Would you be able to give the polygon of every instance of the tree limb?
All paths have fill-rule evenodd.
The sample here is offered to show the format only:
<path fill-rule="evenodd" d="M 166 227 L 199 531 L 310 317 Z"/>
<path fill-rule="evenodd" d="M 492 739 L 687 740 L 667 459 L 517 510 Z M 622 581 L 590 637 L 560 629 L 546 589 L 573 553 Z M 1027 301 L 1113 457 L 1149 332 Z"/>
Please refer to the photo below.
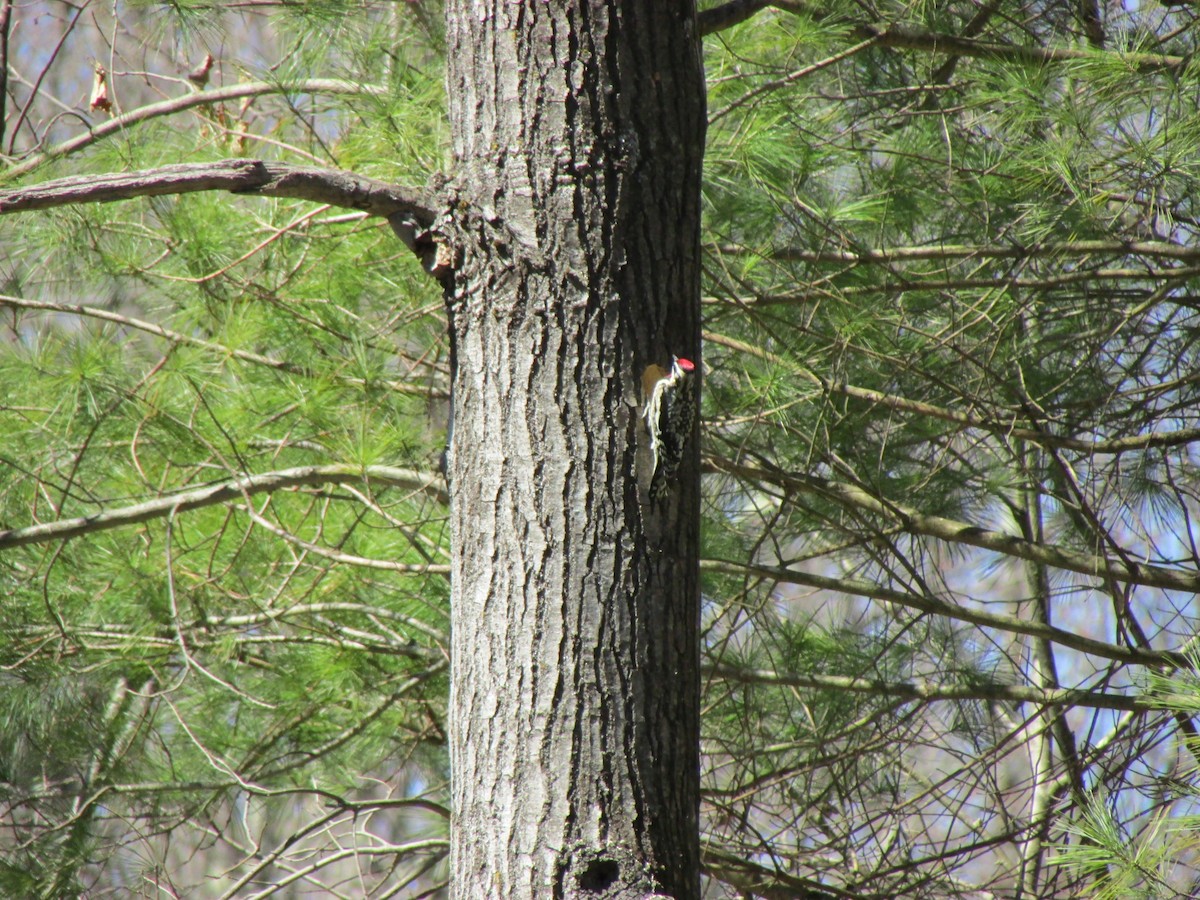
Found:
<path fill-rule="evenodd" d="M 170 165 L 143 171 L 67 177 L 32 186 L 0 191 L 0 214 L 38 210 L 80 203 L 103 203 L 134 198 L 217 190 L 261 196 L 307 200 L 385 217 L 409 247 L 420 255 L 433 251 L 433 242 L 423 233 L 434 221 L 433 197 L 422 189 L 394 185 L 344 171 L 249 159 L 232 159 L 213 162 Z"/>
<path fill-rule="evenodd" d="M 65 540 L 82 535 L 140 523 L 164 517 L 175 512 L 183 512 L 222 503 L 256 493 L 344 483 L 370 483 L 424 493 L 443 503 L 447 502 L 440 476 L 386 466 L 356 466 L 336 465 L 299 467 L 237 478 L 119 508 L 84 516 L 15 529 L 0 530 L 0 550 L 31 544 Z"/>

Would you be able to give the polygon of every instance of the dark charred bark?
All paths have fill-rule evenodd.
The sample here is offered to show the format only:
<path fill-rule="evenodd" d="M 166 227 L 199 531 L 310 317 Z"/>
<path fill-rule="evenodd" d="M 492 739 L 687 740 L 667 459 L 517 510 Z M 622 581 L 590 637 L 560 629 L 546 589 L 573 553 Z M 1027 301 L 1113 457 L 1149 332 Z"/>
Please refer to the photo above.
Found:
<path fill-rule="evenodd" d="M 694 6 L 690 0 L 450 0 L 447 6 L 448 88 L 456 171 L 445 231 L 457 252 L 449 305 L 455 350 L 454 433 L 449 463 L 454 538 L 452 736 L 455 816 L 452 841 L 454 897 L 698 897 L 698 804 L 699 687 L 698 486 L 696 443 L 671 498 L 658 505 L 647 501 L 647 441 L 640 419 L 639 375 L 646 364 L 699 353 L 699 186 L 706 110 Z"/>

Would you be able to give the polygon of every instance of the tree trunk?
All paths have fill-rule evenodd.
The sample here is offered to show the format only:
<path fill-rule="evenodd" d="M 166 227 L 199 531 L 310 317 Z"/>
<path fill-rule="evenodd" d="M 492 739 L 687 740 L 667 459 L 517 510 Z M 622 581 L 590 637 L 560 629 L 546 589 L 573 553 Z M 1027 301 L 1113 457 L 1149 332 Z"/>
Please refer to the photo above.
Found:
<path fill-rule="evenodd" d="M 454 426 L 449 463 L 453 539 L 452 647 L 453 897 L 698 897 L 699 610 L 697 441 L 669 499 L 649 502 L 647 438 L 640 416 L 639 376 L 645 365 L 699 350 L 699 215 L 705 109 L 699 42 L 692 0 L 450 1 L 447 5 L 448 90 L 456 168 L 446 229 L 458 253 L 448 299 L 455 350 Z"/>

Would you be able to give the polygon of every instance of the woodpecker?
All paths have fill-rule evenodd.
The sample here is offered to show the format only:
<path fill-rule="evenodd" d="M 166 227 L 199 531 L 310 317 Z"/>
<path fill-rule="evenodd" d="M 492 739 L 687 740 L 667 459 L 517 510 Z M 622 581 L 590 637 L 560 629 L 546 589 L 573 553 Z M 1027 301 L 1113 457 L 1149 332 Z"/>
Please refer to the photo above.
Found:
<path fill-rule="evenodd" d="M 685 448 L 696 419 L 696 393 L 692 383 L 696 365 L 690 360 L 672 356 L 671 368 L 667 370 L 655 364 L 648 365 L 642 377 L 645 408 L 643 413 L 650 438 L 650 445 L 653 458 L 653 473 L 649 490 L 650 499 L 656 501 L 665 497 L 682 461 Z"/>

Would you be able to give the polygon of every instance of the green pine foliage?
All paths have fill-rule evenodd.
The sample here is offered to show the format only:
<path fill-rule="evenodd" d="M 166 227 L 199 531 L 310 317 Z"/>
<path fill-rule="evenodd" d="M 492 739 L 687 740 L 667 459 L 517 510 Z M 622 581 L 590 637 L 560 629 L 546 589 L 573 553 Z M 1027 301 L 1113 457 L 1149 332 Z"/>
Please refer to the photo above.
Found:
<path fill-rule="evenodd" d="M 1190 752 L 1169 721 L 1143 712 L 1116 718 L 1083 707 L 1070 711 L 1071 743 L 1054 730 L 1056 711 L 1018 702 L 1012 688 L 1096 685 L 1101 670 L 1118 693 L 1140 680 L 1138 670 L 1021 635 L 1012 626 L 981 627 L 861 597 L 864 590 L 890 588 L 920 603 L 947 599 L 950 609 L 1003 613 L 1134 646 L 1179 648 L 1194 635 L 1194 603 L 1130 583 L 1109 583 L 953 540 L 911 521 L 913 511 L 1086 554 L 1116 555 L 1195 573 L 1193 531 L 1195 466 L 1187 437 L 1140 446 L 1147 435 L 1195 428 L 1195 293 L 1196 81 L 1146 67 L 1130 53 L 1187 56 L 1192 40 L 1153 11 L 1106 12 L 1110 49 L 1086 49 L 1066 5 L 1024 4 L 1020 13 L 979 4 L 885 4 L 872 20 L 864 8 L 806 6 L 809 15 L 766 12 L 707 41 L 711 120 L 706 178 L 706 353 L 707 555 L 748 563 L 741 583 L 728 562 L 707 580 L 709 652 L 745 674 L 735 693 L 718 677 L 708 680 L 709 724 L 725 761 L 711 769 L 714 844 L 742 859 L 772 848 L 764 868 L 716 865 L 723 878 L 744 888 L 807 870 L 849 890 L 900 896 L 970 896 L 967 883 L 924 884 L 917 872 L 973 872 L 966 882 L 999 894 L 1186 896 L 1195 877 L 1195 840 L 1155 843 L 1150 810 L 1166 800 L 1142 774 L 1105 775 L 1116 759 L 1162 773 Z M 866 42 L 854 25 L 867 21 L 958 36 L 976 14 L 988 19 L 979 38 L 993 44 L 1081 51 L 1059 61 L 1021 59 L 1002 52 L 972 57 Z M 859 699 L 848 707 L 799 677 L 810 673 L 957 689 L 954 700 Z M 1147 871 L 1124 861 L 1117 844 L 1087 836 L 1084 787 L 1103 789 L 1127 839 L 1160 855 Z M 1029 817 L 1039 792 L 1061 804 L 1044 828 L 1068 850 L 1050 858 Z M 1163 814 L 1188 835 L 1195 774 L 1187 774 Z M 796 701 L 812 710 L 803 739 L 778 712 Z M 790 738 L 788 759 L 771 760 L 765 733 Z M 770 815 L 770 840 L 735 825 Z M 1028 755 L 1047 754 L 1053 776 L 1030 772 Z M 1007 840 L 1012 866 L 982 847 Z M 846 587 L 842 595 L 813 586 L 814 576 Z M 825 634 L 830 648 L 816 652 L 812 634 Z M 828 796 L 837 816 L 808 800 Z M 1075 865 L 1088 852 L 1099 866 Z"/>
<path fill-rule="evenodd" d="M 48 547 L 36 544 L 0 552 L 5 640 L 0 643 L 5 817 L 0 894 L 56 897 L 138 883 L 158 871 L 185 878 L 189 846 L 212 847 L 205 833 L 235 835 L 238 809 L 257 796 L 259 816 L 286 797 L 367 798 L 398 769 L 442 799 L 447 774 L 443 750 L 448 622 L 444 509 L 433 493 L 372 479 L 372 467 L 431 472 L 444 438 L 445 348 L 438 294 L 382 223 L 300 203 L 203 193 L 76 208 L 3 221 L 5 295 L 54 306 L 7 309 L 5 350 L 0 354 L 0 522 L 5 528 L 115 514 L 155 497 L 179 497 L 240 477 L 336 463 L 363 477 L 294 486 L 97 531 Z M 397 62 L 394 40 L 412 26 L 349 4 L 298 4 L 257 34 L 292 51 L 290 68 L 222 58 L 227 84 L 244 77 L 287 83 L 318 74 L 374 87 L 349 103 L 302 91 L 150 122 L 40 171 L 37 176 L 139 168 L 240 155 L 346 167 L 398 181 L 442 166 L 444 141 L 436 47 Z M 144 11 L 185 60 L 201 55 L 212 6 Z M 444 834 L 445 819 L 426 813 L 389 836 Z M 175 832 L 177 848 L 150 836 Z"/>
<path fill-rule="evenodd" d="M 1185 4 L 1100 4 L 1104 46 L 1089 38 L 1076 3 L 886 3 L 783 3 L 705 37 L 710 117 L 704 185 L 704 809 L 706 896 L 798 896 L 815 882 L 847 896 L 1190 896 L 1198 882 L 1194 668 L 1196 622 L 1195 590 L 1167 589 L 1137 566 L 1195 579 L 1197 490 L 1200 90 L 1194 59 L 1197 10 Z M 445 878 L 449 538 L 437 462 L 445 441 L 448 365 L 440 291 L 382 221 L 309 203 L 201 192 L 0 217 L 0 531 L 90 518 L 72 537 L 0 548 L 0 895 L 217 895 L 295 889 L 294 872 L 316 862 L 306 889 L 371 896 L 435 893 Z M 189 92 L 184 73 L 213 48 L 213 85 L 264 81 L 278 90 L 141 122 L 28 172 L 21 181 L 243 157 L 327 166 L 410 186 L 448 170 L 440 9 L 430 3 L 292 3 L 254 12 L 180 2 L 123 4 L 109 80 L 121 113 Z M 78 122 L 42 96 L 20 127 L 10 102 L 4 150 L 19 158 L 81 133 Z M 63 59 L 95 59 L 115 20 L 73 26 L 47 5 L 65 36 Z M 192 506 L 204 487 L 317 467 L 323 474 Z M 52 63 L 45 89 L 83 116 L 90 77 Z M 975 40 L 985 50 L 953 55 L 929 35 Z M 181 504 L 144 519 L 132 511 L 159 497 Z M 349 94 L 303 86 L 317 77 L 359 86 Z"/>

